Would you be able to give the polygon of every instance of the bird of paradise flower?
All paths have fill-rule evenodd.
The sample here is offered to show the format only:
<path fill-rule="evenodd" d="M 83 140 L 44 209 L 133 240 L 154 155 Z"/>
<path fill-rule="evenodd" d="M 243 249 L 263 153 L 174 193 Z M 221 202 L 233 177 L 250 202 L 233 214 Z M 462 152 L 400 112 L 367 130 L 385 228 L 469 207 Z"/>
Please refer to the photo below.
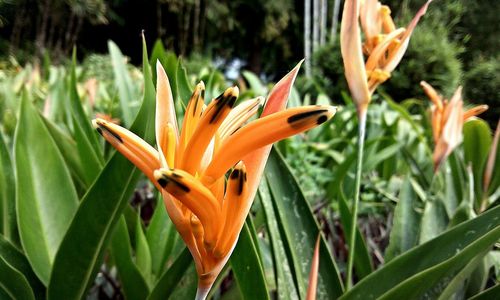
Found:
<path fill-rule="evenodd" d="M 463 112 L 462 87 L 458 88 L 453 95 L 450 100 L 445 99 L 430 85 L 423 80 L 420 84 L 429 98 L 432 102 L 431 111 L 431 122 L 435 146 L 433 154 L 434 171 L 437 172 L 441 164 L 462 141 L 462 131 L 464 122 L 471 118 L 480 114 L 488 109 L 488 105 L 480 105 Z"/>
<path fill-rule="evenodd" d="M 199 279 L 196 299 L 205 299 L 213 283 L 232 253 L 253 201 L 272 143 L 322 124 L 334 115 L 336 109 L 331 106 L 304 106 L 284 110 L 293 83 L 300 67 L 300 63 L 272 88 L 260 118 L 246 122 L 255 115 L 265 100 L 261 97 L 245 101 L 235 107 L 239 91 L 237 87 L 230 87 L 207 105 L 204 104 L 205 85 L 201 81 L 196 87 L 186 108 L 182 126 L 179 134 L 169 80 L 161 64 L 157 62 L 157 96 L 155 125 L 157 150 L 128 130 L 103 119 L 94 119 L 93 124 L 105 139 L 142 171 L 161 192 L 169 215 L 193 257 Z"/>

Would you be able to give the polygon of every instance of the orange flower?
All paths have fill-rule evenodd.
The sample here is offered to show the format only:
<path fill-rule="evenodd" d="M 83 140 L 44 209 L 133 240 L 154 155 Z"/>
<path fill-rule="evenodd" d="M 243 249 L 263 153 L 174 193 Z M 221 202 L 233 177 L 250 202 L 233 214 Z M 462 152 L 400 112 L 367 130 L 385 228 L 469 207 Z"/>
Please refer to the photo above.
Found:
<path fill-rule="evenodd" d="M 462 133 L 463 123 L 470 118 L 480 114 L 488 109 L 488 105 L 480 105 L 463 112 L 462 87 L 458 88 L 450 100 L 445 99 L 434 90 L 434 88 L 422 80 L 421 85 L 425 92 L 432 102 L 431 111 L 431 122 L 435 147 L 433 155 L 434 166 L 434 170 L 437 171 L 440 165 L 462 141 Z"/>
<path fill-rule="evenodd" d="M 390 13 L 390 8 L 376 0 L 345 0 L 341 28 L 341 49 L 345 70 L 345 75 L 354 101 L 359 112 L 365 111 L 371 99 L 372 94 L 378 86 L 389 78 L 391 73 L 400 62 L 407 48 L 411 35 L 419 20 L 425 13 L 430 2 L 429 0 L 417 13 L 407 28 L 396 28 Z M 363 30 L 364 43 L 361 39 Z"/>
<path fill-rule="evenodd" d="M 317 126 L 331 118 L 335 112 L 335 108 L 330 106 L 307 106 L 283 110 L 299 68 L 299 64 L 275 86 L 271 92 L 260 118 L 247 123 L 257 112 L 264 99 L 260 97 L 245 101 L 234 108 L 239 92 L 238 87 L 232 87 L 204 106 L 204 85 L 201 81 L 197 86 L 186 109 L 181 130 L 179 134 L 169 81 L 161 64 L 157 62 L 157 79 L 156 130 L 157 150 L 126 129 L 101 119 L 94 120 L 94 125 L 105 139 L 143 171 L 161 192 L 169 215 L 193 256 L 199 278 L 197 299 L 204 299 L 216 278 L 227 261 L 236 244 L 238 237 L 252 204 L 272 143 Z"/>

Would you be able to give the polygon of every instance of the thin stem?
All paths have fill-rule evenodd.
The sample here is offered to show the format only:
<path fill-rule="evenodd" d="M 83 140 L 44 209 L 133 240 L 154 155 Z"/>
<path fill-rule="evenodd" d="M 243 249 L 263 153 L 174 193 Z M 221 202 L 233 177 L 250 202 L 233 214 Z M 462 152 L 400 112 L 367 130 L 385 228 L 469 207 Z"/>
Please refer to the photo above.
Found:
<path fill-rule="evenodd" d="M 352 214 L 351 226 L 351 230 L 349 240 L 349 251 L 346 280 L 347 278 L 347 289 L 351 288 L 353 284 L 353 267 L 355 252 L 355 244 L 357 228 L 357 222 L 358 206 L 360 194 L 361 175 L 363 162 L 364 144 L 365 135 L 366 127 L 366 121 L 367 109 L 362 109 L 358 111 L 359 128 L 358 137 L 358 143 L 357 164 L 356 169 L 354 198 L 353 200 L 351 212 Z"/>

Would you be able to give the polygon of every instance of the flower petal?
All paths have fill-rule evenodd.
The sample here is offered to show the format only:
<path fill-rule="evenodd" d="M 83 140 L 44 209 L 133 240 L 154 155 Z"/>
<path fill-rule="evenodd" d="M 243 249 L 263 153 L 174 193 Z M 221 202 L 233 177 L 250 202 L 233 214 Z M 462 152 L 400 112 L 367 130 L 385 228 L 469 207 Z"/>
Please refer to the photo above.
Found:
<path fill-rule="evenodd" d="M 401 43 L 388 58 L 386 66 L 384 67 L 384 71 L 391 72 L 395 69 L 401 60 L 405 53 L 408 46 L 411 35 L 413 32 L 420 19 L 426 12 L 428 7 L 432 0 L 428 0 L 420 9 L 410 23 L 407 28 L 407 29 L 401 39 Z"/>
<path fill-rule="evenodd" d="M 217 244 L 213 251 L 215 257 L 224 257 L 230 251 L 238 236 L 245 221 L 247 213 L 244 209 L 248 200 L 247 196 L 248 192 L 246 168 L 242 161 L 237 165 L 231 173 L 228 179 L 227 188 L 222 210 L 222 218 L 225 222 L 219 235 Z"/>
<path fill-rule="evenodd" d="M 365 34 L 366 40 L 370 40 L 381 32 L 381 26 L 382 24 L 379 12 L 381 6 L 379 0 L 365 0 L 364 3 L 360 4 L 360 17 L 361 25 Z"/>
<path fill-rule="evenodd" d="M 204 241 L 208 248 L 215 246 L 220 220 L 220 215 L 221 209 L 218 202 L 208 188 L 201 184 L 197 179 L 187 172 L 179 169 L 162 169 L 154 171 L 154 176 L 159 185 L 170 194 L 172 195 L 188 208 L 194 214 L 198 217 L 203 225 L 205 233 Z"/>
<path fill-rule="evenodd" d="M 166 150 L 161 147 L 167 143 L 165 140 L 169 135 L 164 132 L 168 130 L 168 123 L 173 127 L 176 147 L 178 144 L 178 133 L 174 102 L 168 77 L 164 69 L 159 60 L 158 60 L 156 65 L 157 75 L 157 84 L 156 107 L 156 115 L 155 122 L 156 138 L 159 150 L 161 156 L 160 160 L 162 164 L 162 167 L 167 167 L 165 158 L 167 155 Z"/>
<path fill-rule="evenodd" d="M 346 79 L 354 101 L 357 107 L 358 111 L 366 109 L 366 107 L 370 101 L 370 96 L 362 51 L 361 34 L 358 20 L 359 14 L 360 4 L 359 0 L 353 0 L 351 1 L 345 1 L 341 26 L 341 49 L 345 72 Z"/>
<path fill-rule="evenodd" d="M 271 91 L 269 95 L 262 113 L 260 117 L 264 117 L 270 114 L 283 110 L 286 106 L 287 101 L 291 92 L 292 87 L 297 75 L 301 65 L 304 60 L 301 60 L 297 65 L 276 84 Z"/>
<path fill-rule="evenodd" d="M 264 97 L 258 97 L 253 99 L 247 100 L 238 105 L 232 110 L 224 121 L 221 125 L 218 131 L 221 139 L 225 138 L 235 131 L 240 127 L 249 119 L 256 114 L 260 106 L 264 101 Z"/>
<path fill-rule="evenodd" d="M 160 164 L 158 158 L 158 152 L 146 142 L 130 131 L 120 126 L 102 119 L 93 119 L 93 125 L 104 138 L 115 148 L 126 157 L 146 175 L 152 182 L 156 184 L 156 181 L 153 175 L 153 171 L 159 168 Z"/>
<path fill-rule="evenodd" d="M 186 112 L 184 116 L 181 132 L 179 146 L 179 154 L 177 158 L 179 164 L 182 160 L 182 155 L 186 146 L 198 124 L 203 110 L 204 102 L 205 86 L 202 80 L 196 87 L 186 109 Z"/>
<path fill-rule="evenodd" d="M 210 185 L 215 180 L 224 175 L 226 171 L 239 161 L 244 156 L 253 151 L 270 144 L 314 127 L 326 121 L 332 117 L 336 111 L 335 107 L 315 105 L 317 106 L 307 106 L 288 109 L 284 111 L 272 114 L 249 123 L 224 140 L 219 150 L 214 156 L 210 164 L 203 174 L 202 181 Z"/>
<path fill-rule="evenodd" d="M 224 93 L 212 101 L 203 113 L 198 125 L 187 145 L 184 151 L 183 158 L 180 168 L 194 175 L 198 169 L 202 158 L 207 148 L 218 129 L 233 107 L 239 94 L 239 89 L 236 87 L 232 87 L 227 89 Z"/>
<path fill-rule="evenodd" d="M 467 110 L 463 115 L 463 120 L 465 121 L 470 118 L 478 115 L 484 112 L 489 108 L 488 105 L 480 105 Z"/>

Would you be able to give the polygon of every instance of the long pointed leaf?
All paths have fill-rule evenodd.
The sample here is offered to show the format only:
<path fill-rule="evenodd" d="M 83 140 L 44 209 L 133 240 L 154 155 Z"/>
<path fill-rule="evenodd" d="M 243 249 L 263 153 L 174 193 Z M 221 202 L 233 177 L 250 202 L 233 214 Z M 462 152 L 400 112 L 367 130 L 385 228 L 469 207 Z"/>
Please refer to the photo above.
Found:
<path fill-rule="evenodd" d="M 101 263 L 104 250 L 114 227 L 127 203 L 128 198 L 131 194 L 139 177 L 140 173 L 126 158 L 119 153 L 115 153 L 105 166 L 97 179 L 84 197 L 58 252 L 54 263 L 54 267 L 48 290 L 48 299 L 76 299 L 83 298 L 87 289 L 91 284 Z M 133 125 L 131 130 L 140 136 L 144 136 L 146 141 L 151 142 L 154 138 L 154 117 L 155 101 L 154 88 L 151 78 L 151 73 L 145 51 L 143 55 L 144 61 L 145 94 L 141 109 Z"/>
<path fill-rule="evenodd" d="M 315 219 L 311 209 L 293 175 L 281 156 L 274 147 L 269 157 L 266 168 L 266 175 L 277 211 L 285 234 L 291 243 L 290 249 L 292 254 L 295 273 L 299 287 L 301 297 L 305 297 L 307 287 L 305 285 L 309 272 L 309 268 L 313 255 L 313 251 L 316 240 L 319 233 L 319 227 Z M 343 289 L 337 268 L 323 239 L 322 238 L 320 250 L 321 264 L 319 272 L 318 285 L 318 299 L 324 298 L 333 299 L 337 298 L 342 294 Z"/>
<path fill-rule="evenodd" d="M 0 232 L 9 240 L 18 244 L 19 240 L 16 221 L 15 200 L 15 182 L 12 162 L 11 157 L 2 135 L 0 133 Z"/>
<path fill-rule="evenodd" d="M 232 255 L 231 254 L 230 262 L 243 299 L 269 299 L 269 293 L 267 289 L 263 268 L 260 260 L 259 259 L 258 242 L 252 239 L 251 230 L 256 230 L 247 222 L 244 226 L 241 232 L 236 246 Z"/>
<path fill-rule="evenodd" d="M 144 278 L 134 263 L 132 255 L 131 245 L 126 223 L 124 218 L 122 217 L 118 223 L 112 239 L 112 254 L 118 270 L 122 288 L 126 298 L 130 300 L 139 299 L 146 299 L 149 293 L 149 288 Z"/>
<path fill-rule="evenodd" d="M 45 292 L 45 288 L 36 275 L 33 270 L 23 253 L 7 240 L 4 236 L 0 235 L 0 258 L 4 259 L 5 262 L 13 268 L 22 274 L 29 284 L 37 299 L 41 299 L 44 298 Z"/>
<path fill-rule="evenodd" d="M 0 256 L 0 274 L 3 274 L 0 277 L 0 289 L 9 297 L 6 299 L 10 299 L 14 300 L 18 299 L 35 300 L 34 295 L 25 277 L 18 271 L 11 266 Z"/>
<path fill-rule="evenodd" d="M 20 112 L 20 117 L 15 138 L 16 190 L 17 216 L 20 236 L 23 247 L 35 272 L 44 284 L 48 283 L 53 261 L 57 251 L 73 217 L 77 207 L 78 199 L 70 174 L 58 149 L 35 109 L 26 97 L 23 97 Z"/>
<path fill-rule="evenodd" d="M 186 247 L 177 258 L 170 268 L 161 276 L 148 298 L 148 300 L 159 300 L 168 299 L 173 292 L 178 283 L 180 282 L 184 274 L 188 268 L 193 262 L 191 255 L 188 249 Z"/>
<path fill-rule="evenodd" d="M 471 254 L 483 252 L 486 246 L 490 245 L 500 238 L 500 206 L 488 211 L 476 218 L 456 226 L 432 240 L 411 250 L 404 254 L 394 259 L 382 268 L 369 275 L 340 298 L 343 299 L 368 299 L 377 298 L 389 292 L 392 288 L 405 281 L 422 275 L 427 269 L 433 275 L 446 276 L 441 268 L 453 267 L 455 263 L 459 266 L 463 261 L 465 256 L 467 262 L 472 259 Z M 429 287 L 425 280 L 429 278 L 421 277 L 420 285 L 426 283 L 425 287 Z M 416 293 L 422 292 L 420 288 L 414 286 Z M 428 284 L 435 284 L 431 280 Z"/>
<path fill-rule="evenodd" d="M 278 299 L 294 299 L 298 298 L 298 293 L 297 288 L 292 276 L 290 264 L 286 252 L 285 247 L 289 245 L 285 240 L 283 240 L 280 234 L 278 222 L 273 205 L 270 192 L 268 186 L 267 180 L 263 178 L 259 188 L 259 193 L 258 193 L 265 215 L 268 232 L 273 254 L 275 275 L 276 279 L 277 295 Z"/>

